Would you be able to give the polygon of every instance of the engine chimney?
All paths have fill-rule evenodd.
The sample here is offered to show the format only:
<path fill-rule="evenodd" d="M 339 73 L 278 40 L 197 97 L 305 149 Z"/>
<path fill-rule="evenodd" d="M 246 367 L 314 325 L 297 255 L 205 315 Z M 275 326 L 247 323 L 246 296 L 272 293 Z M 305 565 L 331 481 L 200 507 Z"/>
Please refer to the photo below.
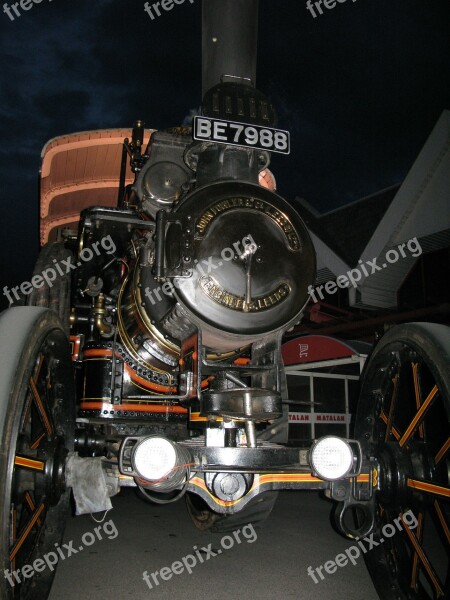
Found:
<path fill-rule="evenodd" d="M 202 116 L 222 121 L 273 127 L 275 118 L 274 111 L 266 96 L 255 88 L 257 51 L 258 18 L 259 0 L 203 0 L 202 11 L 203 62 L 202 85 L 203 89 Z M 197 173 L 197 186 L 203 186 L 219 181 L 238 180 L 257 184 L 259 171 L 267 166 L 270 160 L 269 153 L 242 146 L 211 142 L 198 145 L 189 155 L 194 158 L 189 164 Z"/>
<path fill-rule="evenodd" d="M 203 42 L 203 71 L 202 75 L 203 89 L 203 96 L 214 86 L 222 81 L 236 81 L 236 77 L 255 87 L 256 73 L 257 39 L 258 25 L 258 10 L 259 0 L 203 0 L 202 30 Z"/>

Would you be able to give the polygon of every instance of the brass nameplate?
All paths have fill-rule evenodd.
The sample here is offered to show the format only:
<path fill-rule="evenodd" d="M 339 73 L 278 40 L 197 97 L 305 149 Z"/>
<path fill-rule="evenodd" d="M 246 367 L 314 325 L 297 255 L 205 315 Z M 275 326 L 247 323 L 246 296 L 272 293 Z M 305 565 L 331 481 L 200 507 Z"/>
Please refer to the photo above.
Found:
<path fill-rule="evenodd" d="M 217 303 L 233 310 L 244 312 L 258 312 L 267 310 L 281 303 L 284 299 L 288 297 L 291 291 L 290 286 L 286 283 L 282 283 L 270 293 L 264 296 L 253 298 L 251 302 L 247 303 L 244 297 L 237 296 L 226 291 L 217 284 L 211 276 L 204 276 L 199 279 L 200 285 L 205 294 Z"/>
<path fill-rule="evenodd" d="M 253 198 L 242 198 L 237 197 L 223 200 L 210 207 L 207 211 L 200 216 L 196 224 L 196 234 L 203 235 L 217 216 L 224 212 L 238 208 L 249 208 L 263 213 L 272 219 L 283 231 L 292 250 L 297 251 L 301 249 L 301 241 L 288 217 L 269 203 L 259 199 Z"/>

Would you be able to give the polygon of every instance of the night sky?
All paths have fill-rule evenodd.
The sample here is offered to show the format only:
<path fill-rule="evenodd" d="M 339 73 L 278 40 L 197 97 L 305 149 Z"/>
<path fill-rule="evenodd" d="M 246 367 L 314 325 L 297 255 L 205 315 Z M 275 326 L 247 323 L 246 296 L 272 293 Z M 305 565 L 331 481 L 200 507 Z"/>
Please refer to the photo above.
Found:
<path fill-rule="evenodd" d="M 301 196 L 323 213 L 387 187 L 402 182 L 443 109 L 450 108 L 449 0 L 348 0 L 314 18 L 306 9 L 306 0 L 261 0 L 257 87 L 269 95 L 278 112 L 278 127 L 292 131 L 292 154 L 288 157 L 277 157 L 272 164 L 280 193 L 289 199 Z M 38 4 L 32 6 L 13 21 L 0 9 L 0 40 L 1 62 L 0 85 L 0 170 L 1 285 L 17 285 L 29 278 L 38 252 L 38 175 L 40 150 L 47 140 L 58 135 L 91 129 L 130 126 L 136 118 L 143 118 L 149 128 L 162 128 L 180 124 L 201 101 L 201 0 L 187 1 L 152 21 L 144 11 L 143 0 L 43 0 Z"/>

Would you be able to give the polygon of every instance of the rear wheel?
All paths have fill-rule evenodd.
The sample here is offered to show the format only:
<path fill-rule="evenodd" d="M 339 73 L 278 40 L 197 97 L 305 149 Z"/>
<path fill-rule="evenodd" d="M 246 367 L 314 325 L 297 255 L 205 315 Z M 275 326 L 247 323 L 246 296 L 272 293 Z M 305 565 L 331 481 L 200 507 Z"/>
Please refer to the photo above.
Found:
<path fill-rule="evenodd" d="M 43 246 L 38 257 L 33 273 L 33 278 L 37 276 L 42 277 L 43 272 L 48 271 L 48 275 L 47 280 L 43 280 L 42 285 L 34 288 L 27 301 L 27 306 L 37 306 L 51 309 L 58 315 L 63 325 L 65 333 L 69 336 L 70 325 L 69 321 L 70 311 L 71 277 L 71 270 L 67 263 L 73 258 L 73 253 L 65 247 L 64 242 L 52 242 Z"/>
<path fill-rule="evenodd" d="M 0 472 L 0 559 L 1 563 L 0 596 L 1 600 L 45 600 L 49 593 L 54 574 L 43 561 L 48 552 L 55 552 L 55 544 L 61 542 L 66 519 L 69 513 L 69 491 L 65 489 L 64 475 L 66 454 L 73 449 L 75 415 L 75 400 L 73 376 L 69 345 L 57 316 L 51 311 L 34 307 L 22 307 L 6 310 L 0 317 L 0 381 Z"/>
<path fill-rule="evenodd" d="M 364 372 L 356 423 L 356 435 L 368 456 L 375 456 L 381 465 L 378 479 L 376 524 L 373 537 L 378 545 L 365 554 L 365 560 L 380 598 L 384 600 L 431 600 L 449 597 L 450 581 L 450 329 L 441 325 L 414 323 L 395 327 L 384 336 L 375 349 Z"/>

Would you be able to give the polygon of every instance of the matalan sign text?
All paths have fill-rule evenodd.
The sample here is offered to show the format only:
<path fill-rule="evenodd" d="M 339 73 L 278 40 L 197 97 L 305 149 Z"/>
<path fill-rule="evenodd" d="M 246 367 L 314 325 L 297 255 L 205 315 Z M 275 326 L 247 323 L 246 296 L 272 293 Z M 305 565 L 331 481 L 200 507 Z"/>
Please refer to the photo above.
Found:
<path fill-rule="evenodd" d="M 350 423 L 351 415 L 347 414 L 335 413 L 311 413 L 289 412 L 289 422 L 292 423 L 338 423 L 345 424 Z"/>

